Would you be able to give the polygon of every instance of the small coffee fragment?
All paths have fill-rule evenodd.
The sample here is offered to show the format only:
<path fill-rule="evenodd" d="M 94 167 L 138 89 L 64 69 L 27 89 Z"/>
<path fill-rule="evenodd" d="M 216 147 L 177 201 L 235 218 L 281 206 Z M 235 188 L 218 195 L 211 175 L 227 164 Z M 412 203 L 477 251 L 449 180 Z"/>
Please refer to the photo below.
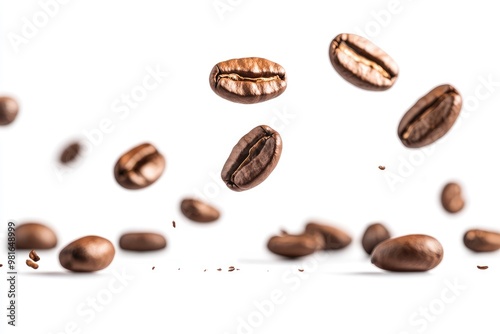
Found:
<path fill-rule="evenodd" d="M 381 170 L 385 170 L 385 166 L 379 166 L 378 168 Z"/>
<path fill-rule="evenodd" d="M 34 261 L 34 262 L 38 262 L 40 259 L 40 258 L 36 252 L 35 250 L 31 250 L 31 252 L 29 254 L 30 259 Z"/>
<path fill-rule="evenodd" d="M 304 272 L 304 269 L 298 269 L 299 272 Z"/>
<path fill-rule="evenodd" d="M 220 268 L 218 268 L 217 271 L 222 271 L 222 269 Z"/>
<path fill-rule="evenodd" d="M 155 266 L 153 266 L 152 269 L 153 271 L 155 268 Z"/>
<path fill-rule="evenodd" d="M 235 269 L 235 267 L 234 266 L 230 266 L 228 270 L 230 272 L 234 271 Z"/>
<path fill-rule="evenodd" d="M 172 224 L 175 229 L 176 227 L 176 222 L 174 221 L 172 221 Z"/>
<path fill-rule="evenodd" d="M 76 160 L 81 150 L 81 146 L 79 142 L 74 142 L 70 144 L 61 152 L 59 159 L 60 163 L 64 164 L 68 164 Z"/>
<path fill-rule="evenodd" d="M 478 264 L 477 268 L 481 270 L 485 270 L 489 268 L 488 266 L 479 266 Z"/>
<path fill-rule="evenodd" d="M 3 264 L 0 264 L 0 267 L 3 267 Z"/>
<path fill-rule="evenodd" d="M 26 260 L 26 264 L 30 267 L 34 269 L 38 269 L 39 267 L 39 265 L 32 261 L 28 259 Z"/>

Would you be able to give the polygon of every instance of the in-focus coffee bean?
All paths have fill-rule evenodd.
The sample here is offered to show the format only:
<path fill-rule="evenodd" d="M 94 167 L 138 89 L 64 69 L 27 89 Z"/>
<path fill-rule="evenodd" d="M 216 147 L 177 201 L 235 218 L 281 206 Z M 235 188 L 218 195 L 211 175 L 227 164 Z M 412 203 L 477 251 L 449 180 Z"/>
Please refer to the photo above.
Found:
<path fill-rule="evenodd" d="M 7 96 L 0 96 L 0 125 L 7 125 L 13 122 L 16 118 L 19 112 L 19 106 L 17 102 L 14 98 Z"/>
<path fill-rule="evenodd" d="M 220 214 L 219 210 L 212 206 L 200 200 L 192 198 L 186 198 L 181 201 L 180 209 L 184 216 L 193 221 L 202 223 L 213 222 L 220 218 Z"/>
<path fill-rule="evenodd" d="M 72 242 L 62 249 L 59 255 L 60 264 L 66 269 L 76 272 L 91 272 L 101 270 L 107 267 L 112 261 L 115 254 L 115 250 L 113 244 L 107 239 L 97 236 L 90 235 L 80 238 Z"/>
<path fill-rule="evenodd" d="M 16 234 L 16 249 L 50 249 L 56 247 L 57 243 L 57 237 L 53 230 L 47 226 L 43 224 L 34 222 L 26 222 L 18 225 L 15 230 Z"/>
<path fill-rule="evenodd" d="M 38 269 L 39 267 L 39 265 L 32 261 L 28 259 L 26 261 L 27 266 L 28 266 L 34 269 Z"/>
<path fill-rule="evenodd" d="M 275 168 L 280 158 L 282 149 L 282 141 L 279 133 L 266 125 L 262 125 L 256 127 L 240 139 L 234 147 L 222 169 L 221 175 L 222 179 L 231 190 L 238 191 L 242 191 L 250 189 L 262 183 L 270 174 Z"/>
<path fill-rule="evenodd" d="M 372 253 L 371 262 L 376 266 L 384 270 L 405 272 L 408 271 L 426 271 L 434 268 L 442 261 L 443 255 L 443 249 L 439 241 L 429 235 L 413 234 L 390 239 L 382 242 L 376 246 Z"/>
<path fill-rule="evenodd" d="M 305 234 L 296 235 L 286 234 L 288 235 L 273 236 L 268 240 L 267 247 L 270 251 L 278 255 L 291 258 L 295 258 L 309 255 L 318 250 L 324 249 L 325 245 L 324 238 L 321 234 L 315 233 L 303 233 Z"/>
<path fill-rule="evenodd" d="M 164 236 L 158 233 L 144 232 L 136 232 L 132 233 L 126 233 L 121 236 L 119 241 L 119 245 L 121 249 L 132 251 L 154 251 L 163 249 L 167 246 L 167 242 Z"/>
<path fill-rule="evenodd" d="M 328 224 L 315 222 L 309 222 L 306 226 L 305 231 L 306 233 L 319 234 L 323 237 L 324 241 L 324 250 L 334 250 L 341 249 L 347 247 L 351 243 L 352 239 L 346 232 L 338 228 Z"/>
<path fill-rule="evenodd" d="M 366 253 L 370 255 L 375 247 L 380 243 L 390 238 L 390 233 L 384 225 L 380 223 L 373 223 L 367 227 L 363 235 L 362 240 L 362 246 Z"/>
<path fill-rule="evenodd" d="M 329 52 L 330 60 L 334 68 L 345 80 L 358 87 L 366 90 L 379 91 L 386 90 L 393 86 L 398 76 L 399 70 L 395 61 L 386 53 L 367 39 L 357 35 L 344 33 L 337 36 L 331 41 Z"/>
<path fill-rule="evenodd" d="M 417 101 L 406 113 L 401 120 L 398 129 L 398 135 L 403 145 L 409 148 L 419 148 L 433 143 L 445 135 L 453 125 L 458 117 L 462 107 L 462 98 L 458 91 L 451 85 L 445 84 L 435 88 Z"/>
<path fill-rule="evenodd" d="M 40 258 L 36 252 L 35 250 L 31 250 L 29 254 L 29 258 L 35 262 L 37 262 L 41 259 Z"/>
<path fill-rule="evenodd" d="M 447 212 L 452 213 L 456 213 L 460 211 L 464 208 L 465 202 L 462 196 L 462 192 L 461 188 L 459 184 L 454 182 L 446 184 L 442 191 L 441 198 L 441 202 L 443 207 Z"/>
<path fill-rule="evenodd" d="M 61 152 L 59 159 L 60 163 L 64 164 L 68 164 L 76 160 L 81 150 L 81 146 L 79 142 L 74 142 L 70 144 Z"/>
<path fill-rule="evenodd" d="M 500 247 L 500 233 L 493 231 L 478 229 L 471 229 L 464 234 L 463 241 L 466 247 L 473 251 L 478 252 L 488 252 L 497 251 Z"/>
<path fill-rule="evenodd" d="M 281 95 L 285 90 L 287 86 L 287 79 L 285 70 L 281 65 L 263 58 L 253 57 L 234 59 L 221 62 L 215 65 L 210 73 L 209 82 L 212 89 L 219 96 L 230 101 L 245 104 L 257 103 L 266 101 Z"/>
<path fill-rule="evenodd" d="M 164 171 L 166 164 L 164 156 L 152 145 L 148 143 L 144 143 L 133 148 L 121 156 L 115 165 L 114 174 L 116 181 L 123 187 L 127 189 L 142 189 L 152 184 L 157 180 L 158 180 Z"/>

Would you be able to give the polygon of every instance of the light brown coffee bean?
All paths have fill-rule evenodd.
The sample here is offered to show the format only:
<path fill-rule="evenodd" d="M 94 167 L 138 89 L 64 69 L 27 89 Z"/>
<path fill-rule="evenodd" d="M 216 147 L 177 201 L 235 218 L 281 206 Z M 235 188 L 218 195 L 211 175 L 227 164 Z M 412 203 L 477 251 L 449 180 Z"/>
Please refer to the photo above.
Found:
<path fill-rule="evenodd" d="M 167 246 L 167 242 L 164 236 L 158 233 L 142 232 L 135 232 L 133 233 L 127 233 L 123 234 L 120 238 L 119 243 L 120 248 L 125 250 L 136 251 L 154 251 L 163 249 Z"/>
<path fill-rule="evenodd" d="M 298 235 L 289 235 L 291 234 L 270 237 L 266 247 L 272 252 L 278 255 L 291 258 L 295 258 L 309 255 L 318 250 L 324 249 L 324 240 L 323 236 L 317 233 L 306 233 Z"/>
<path fill-rule="evenodd" d="M 34 269 L 38 269 L 39 267 L 39 265 L 32 261 L 28 259 L 26 261 L 27 266 L 28 266 Z"/>
<path fill-rule="evenodd" d="M 36 252 L 35 250 L 31 250 L 31 252 L 29 254 L 29 258 L 35 262 L 37 262 L 41 259 L 40 258 Z"/>
<path fill-rule="evenodd" d="M 59 255 L 60 264 L 66 269 L 76 272 L 91 272 L 101 270 L 107 267 L 112 261 L 115 254 L 115 250 L 113 244 L 107 239 L 97 236 L 90 235 L 80 238 L 72 242 L 62 249 Z"/>
<path fill-rule="evenodd" d="M 478 229 L 472 229 L 467 231 L 464 235 L 463 240 L 465 246 L 471 250 L 477 252 L 488 252 L 497 251 L 500 247 L 500 233 L 493 231 Z"/>
<path fill-rule="evenodd" d="M 362 246 L 366 253 L 370 255 L 375 247 L 380 243 L 390 238 L 390 233 L 384 225 L 380 223 L 375 223 L 368 226 L 365 231 L 362 238 Z"/>
<path fill-rule="evenodd" d="M 56 247 L 57 243 L 57 239 L 56 235 L 52 229 L 45 225 L 40 223 L 32 222 L 29 222 L 20 224 L 16 228 L 16 249 L 50 249 Z"/>
<path fill-rule="evenodd" d="M 220 212 L 214 207 L 200 200 L 192 198 L 186 198 L 181 201 L 180 209 L 183 214 L 189 219 L 193 221 L 202 223 L 213 222 L 220 218 Z"/>
<path fill-rule="evenodd" d="M 433 269 L 442 261 L 443 255 L 443 249 L 439 241 L 429 235 L 413 234 L 390 239 L 384 241 L 378 244 L 372 252 L 371 261 L 374 265 L 384 270 L 405 272 L 408 271 L 425 271 Z"/>
<path fill-rule="evenodd" d="M 447 184 L 446 184 L 442 191 L 441 196 L 441 202 L 443 207 L 447 212 L 452 213 L 456 213 L 460 211 L 464 208 L 465 202 L 462 196 L 461 186 L 457 183 L 452 182 Z"/>
<path fill-rule="evenodd" d="M 324 250 L 334 250 L 341 249 L 347 247 L 351 243 L 352 239 L 346 232 L 338 228 L 331 225 L 325 223 L 313 222 L 309 222 L 305 229 L 306 233 L 319 233 L 323 237 L 324 241 Z"/>
<path fill-rule="evenodd" d="M 127 189 L 141 189 L 151 185 L 160 178 L 164 171 L 166 164 L 164 156 L 152 145 L 148 143 L 144 143 L 133 148 L 121 156 L 115 165 L 114 174 L 116 181 L 123 187 Z"/>

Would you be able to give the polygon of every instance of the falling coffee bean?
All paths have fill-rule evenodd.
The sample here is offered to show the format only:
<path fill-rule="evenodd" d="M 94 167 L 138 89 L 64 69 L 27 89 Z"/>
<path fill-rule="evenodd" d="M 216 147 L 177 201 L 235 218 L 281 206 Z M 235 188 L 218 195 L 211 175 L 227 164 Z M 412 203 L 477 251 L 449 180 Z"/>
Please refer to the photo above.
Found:
<path fill-rule="evenodd" d="M 463 241 L 466 247 L 473 251 L 478 252 L 491 252 L 500 249 L 500 233 L 492 231 L 477 229 L 471 229 L 464 234 Z"/>
<path fill-rule="evenodd" d="M 390 233 L 383 224 L 379 223 L 375 223 L 368 226 L 365 231 L 362 238 L 362 246 L 366 253 L 370 255 L 375 247 L 380 243 L 390 238 Z"/>
<path fill-rule="evenodd" d="M 44 224 L 32 222 L 24 223 L 17 226 L 15 231 L 16 235 L 16 249 L 49 249 L 54 248 L 57 244 L 57 239 L 56 235 L 53 230 Z"/>
<path fill-rule="evenodd" d="M 3 125 L 7 125 L 13 122 L 16 118 L 18 114 L 19 110 L 19 106 L 17 102 L 14 98 L 6 96 L 0 96 L 0 126 Z"/>
<path fill-rule="evenodd" d="M 381 91 L 386 90 L 393 86 L 398 76 L 399 70 L 397 65 L 393 59 L 386 53 L 367 39 L 357 35 L 344 33 L 337 36 L 331 41 L 329 53 L 330 60 L 334 68 L 345 80 L 358 87 L 366 90 L 377 91 Z"/>
<path fill-rule="evenodd" d="M 165 237 L 162 235 L 157 233 L 141 232 L 136 232 L 134 233 L 126 233 L 121 236 L 119 240 L 119 245 L 121 249 L 132 251 L 151 251 L 160 250 L 165 248 L 167 244 Z"/>
<path fill-rule="evenodd" d="M 68 164 L 76 160 L 81 150 L 81 146 L 79 142 L 76 142 L 69 144 L 61 153 L 59 160 L 62 164 Z"/>
<path fill-rule="evenodd" d="M 31 252 L 29 254 L 29 258 L 35 262 L 37 262 L 41 259 L 40 258 L 36 252 L 35 250 L 31 250 Z"/>
<path fill-rule="evenodd" d="M 193 221 L 198 222 L 204 223 L 216 221 L 220 216 L 220 212 L 214 207 L 200 200 L 192 198 L 186 198 L 181 201 L 180 209 L 183 214 L 189 219 Z"/>
<path fill-rule="evenodd" d="M 221 97 L 230 101 L 245 104 L 257 103 L 269 100 L 282 94 L 285 90 L 287 86 L 287 80 L 285 70 L 281 65 L 263 58 L 253 57 L 245 58 L 233 59 L 221 62 L 215 65 L 210 74 L 209 80 L 212 90 Z"/>
<path fill-rule="evenodd" d="M 59 259 L 60 263 L 64 268 L 74 272 L 91 272 L 100 270 L 106 268 L 112 261 L 115 254 L 115 250 L 113 244 L 107 239 L 97 236 L 85 236 L 72 242 L 62 249 L 59 255 Z"/>
<path fill-rule="evenodd" d="M 223 180 L 230 189 L 234 191 L 242 191 L 250 189 L 262 183 L 271 173 L 275 168 L 280 158 L 282 147 L 282 142 L 280 134 L 265 124 L 254 128 L 249 133 L 242 137 L 234 147 L 222 169 L 221 176 Z"/>
<path fill-rule="evenodd" d="M 324 250 L 334 250 L 341 249 L 347 247 L 351 243 L 352 239 L 346 232 L 336 227 L 332 226 L 328 224 L 313 222 L 309 222 L 305 229 L 306 233 L 319 233 L 323 237 L 324 241 Z"/>
<path fill-rule="evenodd" d="M 435 88 L 417 101 L 406 113 L 401 120 L 398 129 L 398 135 L 402 143 L 409 148 L 419 148 L 433 143 L 445 135 L 451 128 L 457 119 L 462 107 L 462 98 L 458 91 L 451 85 L 445 84 Z"/>
<path fill-rule="evenodd" d="M 271 237 L 268 242 L 267 247 L 270 251 L 278 255 L 291 258 L 295 258 L 309 255 L 318 250 L 324 249 L 325 245 L 323 236 L 317 233 L 306 233 L 299 235 L 284 235 Z"/>
<path fill-rule="evenodd" d="M 442 261 L 443 255 L 443 249 L 439 241 L 432 237 L 427 235 L 414 234 L 385 240 L 376 246 L 372 253 L 371 262 L 376 266 L 384 270 L 405 272 L 410 271 L 426 271 L 434 268 Z"/>
<path fill-rule="evenodd" d="M 27 261 L 26 259 L 26 262 L 27 266 L 28 266 L 34 269 L 38 269 L 39 267 L 39 265 L 32 261 L 28 259 Z"/>
<path fill-rule="evenodd" d="M 445 185 L 442 191 L 441 198 L 441 202 L 444 209 L 450 213 L 456 213 L 462 210 L 465 204 L 464 200 L 461 193 L 461 188 L 459 184 L 451 182 Z"/>
<path fill-rule="evenodd" d="M 157 180 L 158 180 L 164 171 L 166 164 L 164 156 L 158 152 L 154 146 L 148 143 L 144 143 L 131 149 L 120 157 L 115 166 L 114 171 L 114 175 L 117 182 L 123 187 L 127 189 L 142 189 L 152 184 Z"/>

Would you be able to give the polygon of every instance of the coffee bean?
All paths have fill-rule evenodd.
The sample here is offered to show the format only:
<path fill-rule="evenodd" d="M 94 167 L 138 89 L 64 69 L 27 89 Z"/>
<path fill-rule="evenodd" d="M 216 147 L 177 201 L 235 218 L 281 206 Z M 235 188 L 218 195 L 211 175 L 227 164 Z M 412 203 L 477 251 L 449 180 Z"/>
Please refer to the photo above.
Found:
<path fill-rule="evenodd" d="M 17 102 L 14 98 L 6 96 L 0 96 L 0 125 L 7 125 L 13 122 L 16 118 L 18 114 L 19 110 L 19 106 Z"/>
<path fill-rule="evenodd" d="M 28 266 L 34 269 L 38 269 L 39 267 L 39 265 L 32 261 L 28 259 L 26 261 L 27 266 Z"/>
<path fill-rule="evenodd" d="M 307 233 L 299 235 L 286 235 L 274 236 L 269 239 L 267 246 L 270 251 L 274 253 L 285 257 L 294 258 L 308 255 L 313 253 L 318 250 L 324 249 L 324 239 L 322 235 L 315 233 Z"/>
<path fill-rule="evenodd" d="M 362 240 L 362 246 L 366 253 L 370 255 L 375 247 L 380 243 L 390 238 L 390 234 L 386 227 L 380 223 L 375 223 L 368 226 L 363 235 Z"/>
<path fill-rule="evenodd" d="M 209 80 L 212 90 L 221 97 L 230 101 L 245 104 L 257 103 L 269 100 L 280 95 L 285 91 L 287 84 L 286 74 L 284 68 L 278 64 L 263 58 L 253 57 L 245 58 L 233 59 L 221 62 L 215 65 L 210 74 Z"/>
<path fill-rule="evenodd" d="M 242 137 L 234 147 L 222 169 L 221 176 L 223 180 L 230 189 L 236 191 L 242 191 L 250 189 L 262 183 L 270 174 L 274 169 L 279 161 L 282 149 L 282 142 L 280 134 L 265 124 L 254 128 L 249 133 Z"/>
<path fill-rule="evenodd" d="M 165 237 L 160 234 L 156 233 L 140 232 L 134 233 L 127 233 L 123 234 L 120 238 L 119 243 L 120 248 L 125 250 L 136 251 L 151 251 L 160 250 L 165 248 L 167 244 Z"/>
<path fill-rule="evenodd" d="M 37 262 L 41 259 L 40 258 L 36 252 L 35 250 L 31 250 L 31 252 L 29 254 L 29 258 L 35 262 Z"/>
<path fill-rule="evenodd" d="M 183 214 L 189 219 L 193 221 L 198 222 L 204 223 L 216 221 L 220 216 L 220 212 L 214 207 L 208 204 L 196 199 L 192 198 L 186 198 L 181 201 L 180 209 Z"/>
<path fill-rule="evenodd" d="M 443 255 L 443 249 L 439 241 L 432 237 L 427 235 L 414 234 L 385 240 L 376 246 L 372 253 L 371 262 L 379 268 L 391 271 L 426 271 L 434 268 L 442 261 Z"/>
<path fill-rule="evenodd" d="M 400 122 L 398 129 L 398 135 L 403 144 L 407 147 L 412 148 L 419 148 L 433 143 L 445 135 L 450 129 L 458 117 L 462 106 L 462 98 L 458 91 L 451 85 L 445 84 L 435 88 L 421 98 L 409 109 Z"/>
<path fill-rule="evenodd" d="M 472 229 L 467 231 L 464 235 L 463 241 L 466 247 L 473 251 L 478 252 L 491 252 L 500 249 L 500 233 L 492 231 L 477 229 Z"/>
<path fill-rule="evenodd" d="M 16 249 L 49 249 L 54 248 L 57 244 L 57 239 L 56 235 L 52 229 L 47 226 L 43 224 L 32 222 L 20 224 L 16 228 Z"/>
<path fill-rule="evenodd" d="M 164 156 L 158 152 L 154 146 L 148 143 L 144 143 L 133 148 L 121 156 L 117 162 L 114 169 L 114 175 L 117 182 L 123 187 L 127 189 L 142 189 L 154 183 L 161 176 L 164 171 L 166 164 Z"/>
<path fill-rule="evenodd" d="M 488 266 L 479 266 L 478 264 L 477 268 L 481 270 L 485 270 L 489 268 Z"/>
<path fill-rule="evenodd" d="M 386 90 L 393 86 L 398 76 L 399 70 L 397 65 L 393 59 L 386 53 L 374 44 L 363 37 L 352 34 L 340 34 L 331 41 L 329 52 L 330 60 L 334 68 L 345 80 L 358 87 L 366 90 L 379 91 Z"/>
<path fill-rule="evenodd" d="M 351 243 L 352 239 L 347 233 L 340 229 L 335 227 L 328 224 L 313 222 L 309 222 L 305 229 L 306 233 L 319 233 L 323 237 L 324 241 L 324 250 L 334 250 L 341 249 L 347 247 Z"/>
<path fill-rule="evenodd" d="M 68 164 L 76 160 L 79 154 L 81 149 L 81 145 L 78 142 L 74 142 L 70 144 L 61 152 L 59 159 L 59 161 L 63 164 Z"/>
<path fill-rule="evenodd" d="M 100 270 L 106 268 L 112 261 L 115 254 L 115 250 L 113 244 L 107 239 L 97 236 L 91 236 L 93 235 L 80 238 L 72 242 L 62 249 L 59 255 L 60 264 L 66 269 L 76 272 L 91 272 Z"/>
<path fill-rule="evenodd" d="M 450 213 L 456 213 L 462 210 L 465 204 L 463 197 L 462 199 L 461 189 L 460 185 L 452 182 L 445 185 L 442 191 L 441 198 L 441 202 L 444 209 Z"/>

